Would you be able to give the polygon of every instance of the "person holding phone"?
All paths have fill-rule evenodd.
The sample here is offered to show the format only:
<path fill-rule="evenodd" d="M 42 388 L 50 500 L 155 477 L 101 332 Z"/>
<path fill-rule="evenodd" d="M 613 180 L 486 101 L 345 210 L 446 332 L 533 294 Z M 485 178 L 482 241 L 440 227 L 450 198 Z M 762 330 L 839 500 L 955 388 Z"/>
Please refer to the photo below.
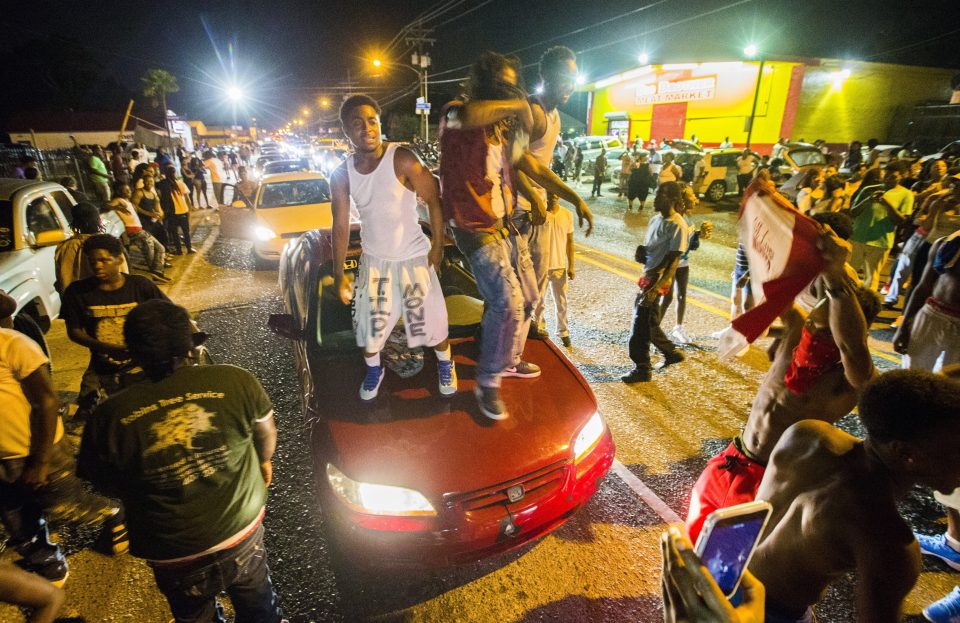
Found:
<path fill-rule="evenodd" d="M 812 418 L 832 423 L 849 413 L 855 405 L 861 390 L 876 373 L 867 343 L 867 328 L 880 309 L 879 297 L 869 290 L 855 286 L 847 273 L 846 262 L 851 246 L 826 227 L 818 244 L 825 263 L 815 295 L 820 301 L 806 317 L 796 305 L 783 313 L 784 331 L 773 349 L 773 361 L 754 400 L 743 431 L 724 451 L 710 460 L 693 489 L 686 523 L 692 539 L 697 539 L 704 520 L 714 510 L 754 499 L 771 453 L 785 430 L 798 421 Z"/>
<path fill-rule="evenodd" d="M 662 569 L 661 582 L 665 623 L 763 623 L 765 619 L 765 587 L 748 570 L 744 571 L 740 582 L 741 598 L 739 605 L 733 606 L 696 553 L 681 527 L 671 526 L 661 536 Z"/>
<path fill-rule="evenodd" d="M 806 420 L 789 427 L 776 446 L 756 497 L 769 501 L 774 511 L 748 568 L 766 588 L 766 622 L 811 621 L 812 609 L 830 583 L 847 572 L 857 571 L 856 609 L 859 622 L 880 623 L 899 621 L 903 600 L 913 587 L 921 570 L 920 550 L 911 528 L 900 514 L 896 503 L 918 484 L 946 494 L 960 486 L 960 418 L 956 418 L 960 395 L 960 380 L 917 370 L 895 370 L 877 377 L 865 387 L 857 408 L 867 435 L 861 440 L 822 421 Z"/>

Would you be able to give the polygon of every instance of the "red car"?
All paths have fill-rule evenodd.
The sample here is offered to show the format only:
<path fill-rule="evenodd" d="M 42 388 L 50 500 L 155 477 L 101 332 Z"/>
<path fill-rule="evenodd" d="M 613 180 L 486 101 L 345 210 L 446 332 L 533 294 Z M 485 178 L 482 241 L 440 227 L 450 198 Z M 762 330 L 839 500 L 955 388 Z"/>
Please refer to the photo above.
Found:
<path fill-rule="evenodd" d="M 333 287 L 331 232 L 317 229 L 286 245 L 279 265 L 280 285 L 287 313 L 271 315 L 270 326 L 275 333 L 294 340 L 296 363 L 302 383 L 306 423 L 311 439 L 315 477 L 332 547 L 362 567 L 420 566 L 433 567 L 470 562 L 520 546 L 559 527 L 593 496 L 614 461 L 614 442 L 597 409 L 597 401 L 589 385 L 563 353 L 549 340 L 530 339 L 523 358 L 539 365 L 544 373 L 534 380 L 505 379 L 502 394 L 512 417 L 496 423 L 480 415 L 473 393 L 476 335 L 483 306 L 467 263 L 456 247 L 448 244 L 440 277 L 449 312 L 450 333 L 459 379 L 459 392 L 449 398 L 439 395 L 433 352 L 427 352 L 422 372 L 406 379 L 388 371 L 378 397 L 370 403 L 361 402 L 357 391 L 364 375 L 364 362 L 355 341 L 350 306 L 343 305 Z M 355 272 L 360 250 L 358 227 L 354 225 L 346 269 Z"/>

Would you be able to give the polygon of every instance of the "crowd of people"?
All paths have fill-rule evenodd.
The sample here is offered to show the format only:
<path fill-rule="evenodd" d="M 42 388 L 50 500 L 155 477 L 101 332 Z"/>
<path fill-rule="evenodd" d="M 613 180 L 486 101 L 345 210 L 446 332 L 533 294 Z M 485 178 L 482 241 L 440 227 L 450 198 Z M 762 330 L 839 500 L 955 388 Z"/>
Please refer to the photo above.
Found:
<path fill-rule="evenodd" d="M 707 464 L 691 494 L 685 530 L 675 527 L 662 538 L 665 612 L 692 621 L 808 621 L 827 584 L 847 571 L 858 571 L 858 615 L 862 621 L 894 621 L 919 575 L 920 553 L 938 557 L 960 571 L 960 419 L 960 236 L 960 171 L 937 159 L 918 168 L 907 151 L 882 163 L 854 141 L 842 164 L 849 177 L 839 177 L 837 162 L 805 175 L 797 190 L 796 217 L 815 220 L 822 270 L 781 314 L 765 375 L 739 435 Z M 98 526 L 102 551 L 131 553 L 148 561 L 177 621 L 224 620 L 216 594 L 229 593 L 239 621 L 282 621 L 282 614 L 266 561 L 262 525 L 277 436 L 271 403 L 256 377 L 234 366 L 190 366 L 192 352 L 202 337 L 189 315 L 159 289 L 170 254 L 192 253 L 188 213 L 207 198 L 207 175 L 218 205 L 230 171 L 244 183 L 251 152 L 158 155 L 148 163 L 144 151 L 116 146 L 109 160 L 100 149 L 84 154 L 96 197 L 82 197 L 72 179 L 63 182 L 80 200 L 72 215 L 75 235 L 57 249 L 58 280 L 69 339 L 91 351 L 74 416 L 86 420 L 78 456 L 66 439 L 45 356 L 39 346 L 8 327 L 16 302 L 0 292 L 0 394 L 13 406 L 0 439 L 1 518 L 20 567 L 0 563 L 0 598 L 32 608 L 33 621 L 52 621 L 64 598 L 60 588 L 69 570 L 61 549 L 49 540 L 47 518 Z M 334 288 L 344 304 L 354 304 L 356 341 L 366 365 L 359 398 L 374 401 L 387 372 L 379 354 L 401 317 L 409 347 L 429 346 L 436 356 L 440 394 L 455 395 L 459 381 L 447 333 L 447 313 L 437 274 L 448 233 L 469 262 L 484 302 L 474 392 L 480 413 L 497 422 L 511 417 L 499 391 L 504 378 L 538 378 L 541 369 L 522 357 L 528 336 L 547 336 L 544 318 L 548 291 L 555 302 L 558 339 L 569 348 L 566 292 L 575 275 L 573 213 L 590 236 L 594 216 L 582 197 L 565 182 L 581 183 L 583 149 L 561 145 L 559 108 L 575 90 L 577 69 L 573 51 L 559 45 L 544 52 L 539 64 L 542 92 L 527 96 L 518 58 L 488 51 L 473 65 L 465 94 L 441 109 L 438 176 L 431 172 L 412 148 L 382 140 L 379 103 L 367 95 L 352 95 L 340 106 L 340 122 L 355 151 L 331 174 Z M 660 143 L 645 151 L 638 136 L 614 179 L 630 210 L 637 199 L 641 212 L 652 192 L 654 213 L 634 259 L 642 266 L 627 352 L 635 367 L 622 379 L 626 384 L 652 381 L 651 348 L 662 352 L 661 368 L 681 363 L 690 253 L 713 234 L 711 222 L 694 223 L 702 166 L 689 178 Z M 734 607 L 717 589 L 690 550 L 711 511 L 756 498 L 768 501 L 774 510 Z M 915 486 L 931 487 L 948 512 L 945 534 L 914 536 L 895 504 Z M 894 308 L 906 301 L 894 342 L 908 369 L 879 374 L 868 348 L 868 330 L 883 306 Z M 777 160 L 744 149 L 737 159 L 738 190 L 776 195 Z M 733 277 L 735 316 L 749 309 L 749 248 L 741 244 Z M 344 272 L 352 215 L 360 221 L 364 246 L 354 282 Z M 924 611 L 930 621 L 950 621 L 960 610 L 960 588 Z M 856 407 L 867 437 L 856 439 L 833 425 Z M 102 233 L 101 213 L 114 210 L 125 226 L 124 240 Z M 130 273 L 125 251 L 137 247 L 153 279 Z M 607 162 L 603 152 L 595 162 L 593 196 L 600 196 Z M 675 300 L 676 325 L 669 335 L 660 328 L 662 317 Z M 898 256 L 881 300 L 882 269 L 897 248 Z M 427 206 L 429 234 L 422 229 L 417 199 Z"/>

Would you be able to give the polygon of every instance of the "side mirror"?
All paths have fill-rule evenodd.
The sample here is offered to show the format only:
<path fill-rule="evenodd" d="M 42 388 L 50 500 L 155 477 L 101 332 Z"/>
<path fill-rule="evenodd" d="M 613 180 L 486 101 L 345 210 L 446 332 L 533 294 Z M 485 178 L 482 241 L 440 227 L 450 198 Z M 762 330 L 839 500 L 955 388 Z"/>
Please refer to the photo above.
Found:
<path fill-rule="evenodd" d="M 61 230 L 52 230 L 48 231 L 44 231 L 37 234 L 32 233 L 28 234 L 28 242 L 35 247 L 42 247 L 57 244 L 66 240 L 66 234 Z"/>
<path fill-rule="evenodd" d="M 268 328 L 276 335 L 292 340 L 301 340 L 305 338 L 303 332 L 291 314 L 270 314 L 268 321 Z"/>

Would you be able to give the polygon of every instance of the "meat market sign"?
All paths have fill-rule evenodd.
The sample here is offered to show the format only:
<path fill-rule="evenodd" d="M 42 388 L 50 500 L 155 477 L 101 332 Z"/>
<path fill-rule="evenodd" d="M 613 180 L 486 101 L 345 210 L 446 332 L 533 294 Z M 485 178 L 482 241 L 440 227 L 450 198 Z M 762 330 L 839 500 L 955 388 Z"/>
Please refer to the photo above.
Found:
<path fill-rule="evenodd" d="M 691 101 L 711 99 L 715 97 L 716 83 L 716 76 L 708 76 L 699 78 L 671 81 L 664 80 L 639 86 L 636 93 L 636 104 L 640 105 Z"/>

